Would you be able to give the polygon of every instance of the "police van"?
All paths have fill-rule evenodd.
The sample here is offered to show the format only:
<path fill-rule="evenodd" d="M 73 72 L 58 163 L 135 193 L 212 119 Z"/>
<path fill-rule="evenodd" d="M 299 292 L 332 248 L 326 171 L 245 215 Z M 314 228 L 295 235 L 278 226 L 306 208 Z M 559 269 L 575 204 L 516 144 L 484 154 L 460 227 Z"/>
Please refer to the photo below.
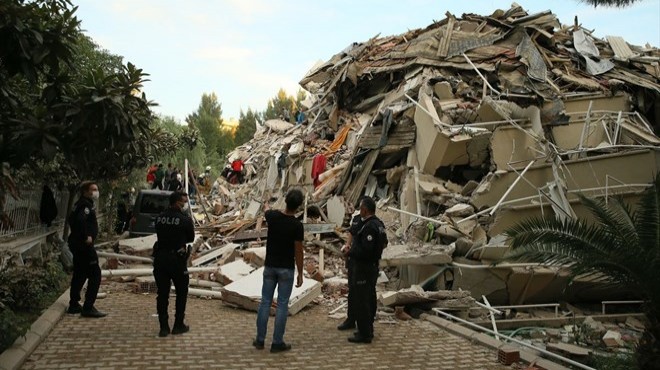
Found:
<path fill-rule="evenodd" d="M 156 189 L 148 190 L 139 190 L 133 210 L 133 217 L 130 222 L 129 231 L 131 237 L 150 235 L 155 233 L 155 220 L 159 214 L 169 207 L 169 196 L 174 192 Z"/>

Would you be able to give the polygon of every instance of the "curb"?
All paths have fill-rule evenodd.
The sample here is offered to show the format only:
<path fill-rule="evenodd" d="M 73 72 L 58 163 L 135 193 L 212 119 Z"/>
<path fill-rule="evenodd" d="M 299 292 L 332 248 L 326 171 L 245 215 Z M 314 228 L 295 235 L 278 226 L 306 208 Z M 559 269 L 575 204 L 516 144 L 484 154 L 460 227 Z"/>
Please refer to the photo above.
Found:
<path fill-rule="evenodd" d="M 20 368 L 30 355 L 52 330 L 62 317 L 68 305 L 69 295 L 69 288 L 49 307 L 45 310 L 31 326 L 25 336 L 17 338 L 13 345 L 0 354 L 0 370 L 15 370 Z"/>
<path fill-rule="evenodd" d="M 504 347 L 510 347 L 511 344 L 501 342 L 485 333 L 480 333 L 468 328 L 442 318 L 424 313 L 420 318 L 450 332 L 490 348 L 498 350 Z M 539 353 L 527 348 L 516 348 L 519 350 L 521 359 L 528 363 L 534 363 L 547 370 L 570 370 L 569 368 L 551 361 L 544 358 L 540 357 Z"/>

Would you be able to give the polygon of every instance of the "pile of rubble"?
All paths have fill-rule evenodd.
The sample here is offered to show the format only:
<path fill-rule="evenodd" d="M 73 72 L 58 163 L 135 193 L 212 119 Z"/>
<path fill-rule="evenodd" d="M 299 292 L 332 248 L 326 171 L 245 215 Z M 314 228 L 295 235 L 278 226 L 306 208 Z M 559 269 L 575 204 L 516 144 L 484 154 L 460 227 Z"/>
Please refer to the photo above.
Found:
<path fill-rule="evenodd" d="M 598 196 L 618 194 L 630 200 L 649 184 L 660 167 L 657 156 L 660 140 L 653 131 L 660 128 L 660 52 L 657 48 L 632 46 L 614 35 L 602 40 L 578 24 L 563 27 L 551 11 L 531 15 L 515 4 L 508 10 L 498 10 L 489 16 L 466 14 L 459 18 L 452 15 L 423 29 L 353 44 L 307 74 L 300 84 L 313 95 L 307 111 L 308 124 L 297 126 L 280 120 L 265 121 L 252 140 L 231 154 L 229 160 L 240 157 L 247 163 L 247 183 L 235 187 L 218 180 L 208 203 L 216 212 L 204 226 L 215 229 L 220 237 L 245 235 L 256 230 L 262 204 L 272 198 L 281 203 L 282 192 L 292 186 L 304 187 L 320 221 L 342 227 L 362 194 L 376 197 L 380 216 L 386 221 L 391 241 L 382 261 L 385 266 L 397 266 L 405 288 L 438 274 L 438 264 L 450 264 L 470 273 L 457 274 L 452 284 L 500 302 L 548 301 L 559 296 L 567 279 L 563 270 L 529 266 L 481 268 L 500 258 L 508 248 L 502 232 L 526 217 L 551 214 L 566 218 L 585 213 L 575 194 Z M 341 229 L 312 242 L 329 249 L 343 243 Z"/>
<path fill-rule="evenodd" d="M 213 269 L 202 278 L 222 285 L 226 302 L 253 309 L 251 276 L 257 274 L 267 231 L 263 221 L 264 204 L 282 209 L 284 191 L 296 185 L 307 194 L 302 218 L 306 229 L 306 264 L 309 277 L 323 284 L 327 305 L 342 303 L 346 291 L 343 259 L 338 250 L 347 238 L 344 228 L 361 196 L 368 195 L 377 199 L 378 215 L 384 220 L 391 241 L 382 258 L 381 302 L 394 307 L 412 302 L 467 309 L 475 304 L 467 294 L 454 295 L 459 288 L 475 297 L 487 296 L 494 304 L 537 302 L 590 298 L 591 281 L 578 281 L 565 290 L 568 276 L 566 269 L 518 264 L 491 265 L 508 250 L 503 231 L 527 217 L 553 214 L 565 219 L 586 213 L 576 193 L 597 197 L 616 194 L 631 200 L 650 184 L 659 168 L 660 139 L 654 134 L 660 127 L 660 49 L 634 46 L 613 35 L 601 40 L 577 23 L 566 27 L 549 11 L 530 15 L 515 3 L 509 10 L 498 10 L 488 16 L 465 14 L 460 18 L 448 13 L 444 20 L 397 36 L 379 37 L 353 44 L 309 72 L 299 84 L 312 94 L 306 103 L 308 121 L 301 125 L 272 119 L 259 126 L 252 140 L 230 153 L 229 162 L 240 157 L 245 163 L 245 183 L 234 185 L 219 177 L 193 209 L 200 237 L 191 266 Z M 441 285 L 453 292 L 427 292 Z M 319 287 L 311 282 L 307 291 L 317 295 Z M 239 251 L 248 262 L 236 259 Z M 236 283 L 238 294 L 230 289 Z"/>

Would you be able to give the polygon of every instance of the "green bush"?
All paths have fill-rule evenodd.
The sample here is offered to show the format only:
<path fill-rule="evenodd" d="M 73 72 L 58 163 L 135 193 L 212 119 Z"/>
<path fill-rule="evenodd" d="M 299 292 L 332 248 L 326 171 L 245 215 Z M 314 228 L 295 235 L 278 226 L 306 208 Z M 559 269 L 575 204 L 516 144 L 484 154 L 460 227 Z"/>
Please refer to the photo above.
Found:
<path fill-rule="evenodd" d="M 54 261 L 50 261 L 40 265 L 36 264 L 10 267 L 0 273 L 0 292 L 4 291 L 6 296 L 3 303 L 11 309 L 15 311 L 31 311 L 40 309 L 47 300 L 60 291 L 65 274 L 60 263 Z"/>
<path fill-rule="evenodd" d="M 634 370 L 639 368 L 637 365 L 637 359 L 635 353 L 629 354 L 620 354 L 608 356 L 594 355 L 590 358 L 589 365 L 597 369 L 602 370 Z"/>
<path fill-rule="evenodd" d="M 12 345 L 16 338 L 25 335 L 34 319 L 40 314 L 41 310 L 49 306 L 59 296 L 66 286 L 66 275 L 60 263 L 56 259 L 47 258 L 45 262 L 39 262 L 31 261 L 28 265 L 18 266 L 9 266 L 0 272 L 0 352 Z"/>
<path fill-rule="evenodd" d="M 16 339 L 17 338 L 24 335 L 28 330 L 31 324 L 24 319 L 18 316 L 11 310 L 6 307 L 0 307 L 0 352 L 11 346 Z"/>

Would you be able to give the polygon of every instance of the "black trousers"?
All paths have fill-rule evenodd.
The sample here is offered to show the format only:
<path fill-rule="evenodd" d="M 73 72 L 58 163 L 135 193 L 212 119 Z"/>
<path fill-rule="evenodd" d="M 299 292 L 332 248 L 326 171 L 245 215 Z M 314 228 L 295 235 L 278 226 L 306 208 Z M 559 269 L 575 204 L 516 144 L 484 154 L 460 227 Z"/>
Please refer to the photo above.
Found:
<path fill-rule="evenodd" d="M 176 294 L 175 309 L 175 324 L 183 324 L 187 300 L 189 281 L 189 276 L 187 272 L 187 260 L 174 252 L 164 250 L 156 252 L 154 259 L 154 268 L 153 272 L 157 288 L 157 311 L 161 325 L 167 324 L 169 318 L 168 311 L 169 297 L 171 285 L 173 282 Z"/>
<path fill-rule="evenodd" d="M 356 295 L 351 293 L 355 290 L 354 285 L 355 281 L 352 279 L 354 267 L 354 260 L 347 256 L 346 262 L 347 274 L 348 286 L 347 309 L 347 317 L 346 322 L 356 324 L 355 311 L 355 304 L 354 300 Z"/>
<path fill-rule="evenodd" d="M 81 290 L 86 280 L 88 282 L 83 309 L 93 309 L 99 289 L 101 280 L 101 271 L 98 262 L 98 256 L 93 246 L 89 245 L 83 245 L 77 246 L 71 245 L 70 247 L 73 257 L 73 269 L 70 292 L 70 306 L 74 306 L 78 305 L 81 298 Z"/>
<path fill-rule="evenodd" d="M 373 338 L 373 326 L 376 310 L 376 282 L 378 275 L 378 267 L 377 263 L 367 263 L 355 260 L 351 264 L 352 270 L 349 274 L 349 309 L 353 309 L 352 315 L 355 319 L 357 323 L 359 335 L 366 338 Z"/>

